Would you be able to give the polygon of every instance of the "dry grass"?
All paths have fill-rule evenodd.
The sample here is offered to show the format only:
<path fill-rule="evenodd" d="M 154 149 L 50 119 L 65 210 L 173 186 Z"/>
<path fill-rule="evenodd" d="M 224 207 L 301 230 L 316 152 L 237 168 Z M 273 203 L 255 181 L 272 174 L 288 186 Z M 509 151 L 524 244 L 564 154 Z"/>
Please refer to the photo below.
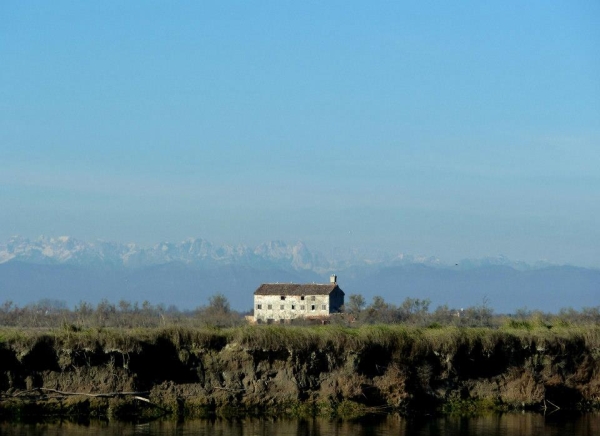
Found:
<path fill-rule="evenodd" d="M 178 349 L 220 349 L 229 343 L 235 343 L 245 348 L 270 350 L 291 349 L 324 349 L 336 351 L 360 350 L 376 346 L 394 353 L 400 351 L 407 358 L 430 353 L 453 354 L 459 349 L 473 350 L 476 346 L 484 351 L 492 351 L 499 344 L 522 348 L 533 347 L 539 349 L 563 349 L 570 343 L 593 350 L 600 350 L 600 325 L 557 326 L 550 328 L 546 326 L 523 326 L 511 324 L 498 329 L 484 328 L 461 328 L 457 327 L 423 328 L 398 325 L 366 325 L 355 328 L 340 326 L 246 326 L 223 329 L 178 327 L 125 329 L 109 328 L 103 329 L 93 328 L 75 331 L 67 329 L 40 329 L 0 328 L 0 346 L 25 351 L 31 348 L 40 341 L 50 341 L 59 349 L 101 349 L 108 351 L 137 352 L 144 343 L 155 343 L 160 340 L 170 342 Z"/>

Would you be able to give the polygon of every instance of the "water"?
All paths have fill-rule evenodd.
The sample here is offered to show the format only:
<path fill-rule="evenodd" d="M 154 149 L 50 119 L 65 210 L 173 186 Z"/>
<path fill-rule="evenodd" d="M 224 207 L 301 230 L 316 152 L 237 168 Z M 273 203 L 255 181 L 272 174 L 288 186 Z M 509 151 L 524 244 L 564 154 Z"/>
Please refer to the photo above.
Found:
<path fill-rule="evenodd" d="M 0 436 L 130 436 L 144 435 L 155 436 L 185 436 L 189 435 L 212 436 L 338 436 L 346 435 L 361 436 L 437 436 L 448 435 L 471 436 L 481 435 L 492 436 L 591 436 L 600 435 L 600 414 L 596 413 L 576 416 L 565 416 L 557 415 L 545 417 L 539 414 L 515 413 L 471 418 L 457 417 L 449 417 L 426 419 L 410 419 L 392 416 L 354 421 L 339 421 L 322 419 L 308 420 L 280 420 L 248 419 L 232 421 L 222 420 L 192 420 L 178 423 L 173 421 L 158 421 L 142 424 L 114 423 L 95 422 L 85 425 L 72 423 L 42 424 L 0 424 Z"/>

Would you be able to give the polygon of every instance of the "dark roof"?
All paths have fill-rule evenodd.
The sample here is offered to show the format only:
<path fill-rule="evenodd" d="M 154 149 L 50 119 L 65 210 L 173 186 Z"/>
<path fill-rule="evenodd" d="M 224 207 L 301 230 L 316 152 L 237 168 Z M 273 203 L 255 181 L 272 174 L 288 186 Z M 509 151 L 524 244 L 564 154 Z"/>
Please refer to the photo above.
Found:
<path fill-rule="evenodd" d="M 280 295 L 284 296 L 299 295 L 329 295 L 337 288 L 343 293 L 336 283 L 324 284 L 305 284 L 283 283 L 262 284 L 254 293 L 254 295 Z"/>

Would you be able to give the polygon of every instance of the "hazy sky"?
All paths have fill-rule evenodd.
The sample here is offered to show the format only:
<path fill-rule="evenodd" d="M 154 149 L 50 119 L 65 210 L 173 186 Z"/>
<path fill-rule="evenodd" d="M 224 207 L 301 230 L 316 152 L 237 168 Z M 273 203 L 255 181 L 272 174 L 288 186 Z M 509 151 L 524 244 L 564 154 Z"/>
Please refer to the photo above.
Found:
<path fill-rule="evenodd" d="M 515 260 L 541 260 L 600 268 L 600 1 L 593 1 L 460 2 L 342 1 L 177 2 L 163 1 L 1 1 L 0 10 L 0 241 L 16 233 L 27 237 L 69 235 L 87 240 L 101 239 L 146 244 L 201 236 L 215 243 L 254 244 L 270 240 L 303 241 L 312 249 L 361 248 L 437 256 L 446 261 L 503 254 Z"/>

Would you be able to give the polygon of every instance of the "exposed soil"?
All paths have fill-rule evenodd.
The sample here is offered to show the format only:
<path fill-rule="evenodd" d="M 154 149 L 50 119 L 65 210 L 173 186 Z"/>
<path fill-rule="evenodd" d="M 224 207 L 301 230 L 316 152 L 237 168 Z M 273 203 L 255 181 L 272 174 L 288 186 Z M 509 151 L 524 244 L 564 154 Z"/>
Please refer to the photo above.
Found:
<path fill-rule="evenodd" d="M 410 412 L 454 411 L 467 412 L 482 408 L 552 410 L 597 408 L 600 403 L 600 353 L 576 342 L 544 347 L 501 340 L 491 349 L 479 346 L 461 347 L 449 354 L 431 348 L 407 355 L 406 350 L 371 346 L 340 351 L 335 349 L 249 348 L 233 342 L 198 349 L 194 344 L 174 343 L 166 337 L 150 342 L 139 341 L 127 350 L 105 349 L 99 346 L 65 348 L 50 336 L 41 336 L 28 348 L 0 343 L 0 417 L 18 419 L 28 415 L 45 414 L 76 416 L 138 417 L 169 413 L 182 416 L 197 416 L 209 413 L 337 414 L 349 416 L 371 410 Z M 149 399 L 149 404 L 136 397 Z"/>

